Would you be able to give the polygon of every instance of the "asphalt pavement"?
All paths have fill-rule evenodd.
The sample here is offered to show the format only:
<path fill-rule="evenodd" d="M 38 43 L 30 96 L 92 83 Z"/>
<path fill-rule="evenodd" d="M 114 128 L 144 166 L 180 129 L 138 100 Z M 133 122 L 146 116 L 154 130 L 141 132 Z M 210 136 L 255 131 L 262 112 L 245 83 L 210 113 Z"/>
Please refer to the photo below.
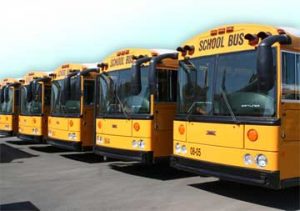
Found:
<path fill-rule="evenodd" d="M 223 181 L 210 177 L 202 177 L 170 168 L 166 163 L 152 166 L 145 166 L 132 162 L 124 162 L 116 160 L 104 160 L 90 152 L 75 152 L 58 149 L 46 144 L 35 144 L 22 141 L 15 137 L 0 138 L 0 210 L 94 210 L 205 210 L 296 210 L 300 209 L 300 187 L 276 191 L 257 187 Z"/>

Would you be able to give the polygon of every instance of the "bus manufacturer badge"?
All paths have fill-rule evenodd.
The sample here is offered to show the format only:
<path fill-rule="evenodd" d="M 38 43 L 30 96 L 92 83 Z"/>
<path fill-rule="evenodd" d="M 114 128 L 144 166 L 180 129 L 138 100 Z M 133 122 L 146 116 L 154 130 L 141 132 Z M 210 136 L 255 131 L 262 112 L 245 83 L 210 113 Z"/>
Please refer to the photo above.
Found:
<path fill-rule="evenodd" d="M 112 128 L 117 128 L 117 126 L 118 125 L 114 124 L 113 123 Z"/>
<path fill-rule="evenodd" d="M 216 136 L 216 131 L 211 130 L 207 130 L 206 133 L 206 135 L 211 135 Z"/>

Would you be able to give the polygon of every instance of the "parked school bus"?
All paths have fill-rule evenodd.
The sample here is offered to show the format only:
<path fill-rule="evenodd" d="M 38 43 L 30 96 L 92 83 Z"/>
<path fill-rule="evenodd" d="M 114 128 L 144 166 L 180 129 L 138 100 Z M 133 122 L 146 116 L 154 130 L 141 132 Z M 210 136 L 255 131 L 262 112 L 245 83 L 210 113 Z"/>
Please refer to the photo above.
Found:
<path fill-rule="evenodd" d="M 20 89 L 20 106 L 19 125 L 19 129 L 18 138 L 25 140 L 39 142 L 43 142 L 47 136 L 48 130 L 48 117 L 50 110 L 51 86 L 51 76 L 44 72 L 29 72 L 24 76 L 23 80 L 23 84 Z"/>
<path fill-rule="evenodd" d="M 0 83 L 0 133 L 1 135 L 10 136 L 17 134 L 18 130 L 18 125 L 19 103 L 19 90 L 20 84 L 17 79 L 9 78 L 5 78 L 7 79 L 3 79 Z"/>
<path fill-rule="evenodd" d="M 142 163 L 149 164 L 160 158 L 170 156 L 172 151 L 172 123 L 175 113 L 177 69 L 178 65 L 177 58 L 178 53 L 174 51 L 164 50 L 132 49 L 125 49 L 116 52 L 106 58 L 99 66 L 101 70 L 100 74 L 97 78 L 96 109 L 96 143 L 94 148 L 94 152 L 103 156 L 125 160 L 138 161 Z"/>
<path fill-rule="evenodd" d="M 94 116 L 94 91 L 96 72 L 99 70 L 96 68 L 92 69 L 93 65 L 69 64 L 64 64 L 53 72 L 55 78 L 52 82 L 51 89 L 51 111 L 48 120 L 48 135 L 47 142 L 52 145 L 58 147 L 73 150 L 83 150 L 92 148 L 93 144 Z"/>
<path fill-rule="evenodd" d="M 259 25 L 231 25 L 216 28 L 196 36 L 179 47 L 180 55 L 180 66 L 178 74 L 178 83 L 177 114 L 174 123 L 174 132 L 173 153 L 171 165 L 176 168 L 200 174 L 218 177 L 222 179 L 276 189 L 299 185 L 300 163 L 300 135 L 299 131 L 300 119 L 300 33 L 295 30 Z"/>

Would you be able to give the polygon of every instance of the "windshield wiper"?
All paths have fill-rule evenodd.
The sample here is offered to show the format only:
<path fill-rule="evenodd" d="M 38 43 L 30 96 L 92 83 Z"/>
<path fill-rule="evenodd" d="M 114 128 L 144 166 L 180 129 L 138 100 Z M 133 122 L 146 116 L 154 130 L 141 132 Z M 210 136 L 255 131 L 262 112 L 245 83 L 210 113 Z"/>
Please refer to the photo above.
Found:
<path fill-rule="evenodd" d="M 121 108 L 121 110 L 124 115 L 127 119 L 129 119 L 129 115 L 126 111 L 124 106 L 120 98 L 117 93 L 117 87 L 113 80 L 113 79 L 109 78 L 111 77 L 105 73 L 101 73 L 103 74 L 100 74 L 100 78 L 101 76 L 104 80 L 108 88 L 109 86 L 110 88 L 109 83 L 112 83 L 113 91 L 113 93 L 119 104 Z M 107 114 L 107 113 L 108 112 L 104 113 Z"/>
<path fill-rule="evenodd" d="M 114 89 L 114 94 L 116 98 L 119 103 L 120 107 L 121 105 L 121 110 L 126 118 L 129 119 L 129 114 L 127 113 L 123 104 L 117 93 L 117 88 L 115 87 L 117 87 L 115 84 Z"/>
<path fill-rule="evenodd" d="M 227 108 L 233 120 L 236 124 L 240 124 L 241 123 L 237 120 L 235 115 L 230 104 L 228 100 L 227 95 L 222 87 L 221 88 L 221 93 Z"/>
<path fill-rule="evenodd" d="M 187 111 L 187 114 L 185 118 L 188 122 L 189 120 L 189 118 L 192 113 L 192 109 L 194 108 L 197 103 L 195 100 L 191 105 Z"/>

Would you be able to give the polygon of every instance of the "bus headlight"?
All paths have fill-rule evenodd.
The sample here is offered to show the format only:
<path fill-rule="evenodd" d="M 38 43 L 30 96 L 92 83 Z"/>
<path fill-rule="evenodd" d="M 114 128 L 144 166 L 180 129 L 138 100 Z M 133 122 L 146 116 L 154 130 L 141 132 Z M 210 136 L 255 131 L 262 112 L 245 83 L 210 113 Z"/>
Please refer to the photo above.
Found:
<path fill-rule="evenodd" d="M 179 143 L 176 143 L 175 147 L 175 151 L 178 153 L 182 152 L 181 151 L 181 147 Z"/>
<path fill-rule="evenodd" d="M 74 140 L 76 139 L 76 134 L 74 133 L 69 133 L 68 136 L 69 139 Z"/>
<path fill-rule="evenodd" d="M 138 141 L 134 140 L 132 142 L 132 146 L 133 148 L 137 148 L 138 144 Z"/>
<path fill-rule="evenodd" d="M 139 143 L 139 147 L 143 149 L 145 148 L 145 142 L 142 140 L 140 140 Z"/>
<path fill-rule="evenodd" d="M 185 154 L 186 152 L 187 154 L 187 149 L 185 145 L 182 145 L 181 150 L 181 152 Z"/>
<path fill-rule="evenodd" d="M 32 131 L 33 134 L 37 134 L 38 133 L 38 129 L 37 128 L 33 128 Z"/>
<path fill-rule="evenodd" d="M 97 136 L 96 138 L 96 142 L 99 144 L 102 144 L 103 143 L 102 138 L 101 136 Z"/>
<path fill-rule="evenodd" d="M 256 158 L 256 162 L 259 167 L 265 167 L 266 166 L 268 161 L 267 162 L 267 157 L 265 155 L 261 154 L 259 154 Z"/>
<path fill-rule="evenodd" d="M 244 157 L 244 162 L 247 166 L 248 165 L 252 164 L 252 156 L 249 154 L 245 154 Z"/>
<path fill-rule="evenodd" d="M 48 136 L 52 136 L 53 134 L 51 130 L 48 131 Z"/>

